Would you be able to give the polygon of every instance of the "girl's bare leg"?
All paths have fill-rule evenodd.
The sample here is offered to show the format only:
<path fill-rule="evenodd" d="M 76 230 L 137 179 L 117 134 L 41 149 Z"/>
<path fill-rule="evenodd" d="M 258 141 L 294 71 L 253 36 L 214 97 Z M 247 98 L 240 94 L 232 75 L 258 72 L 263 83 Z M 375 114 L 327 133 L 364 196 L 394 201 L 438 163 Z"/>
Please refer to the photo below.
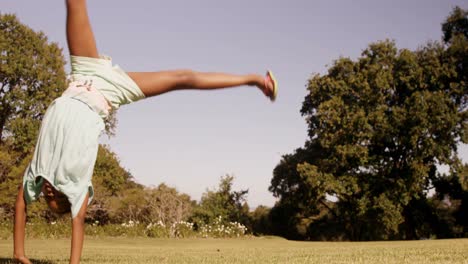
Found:
<path fill-rule="evenodd" d="M 147 97 L 159 95 L 170 91 L 184 89 L 195 89 L 204 90 L 217 89 L 240 86 L 244 85 L 255 86 L 262 90 L 266 96 L 271 96 L 273 88 L 271 83 L 267 82 L 265 84 L 265 79 L 263 76 L 255 74 L 243 75 L 238 75 L 222 73 L 209 73 L 197 72 L 190 70 L 174 70 L 172 71 L 150 72 L 129 72 L 128 74 L 136 83 Z"/>
<path fill-rule="evenodd" d="M 84 239 L 85 218 L 88 201 L 88 193 L 77 216 L 72 219 L 72 232 L 71 251 L 70 264 L 75 264 L 79 263 L 82 251 Z"/>
<path fill-rule="evenodd" d="M 26 257 L 24 247 L 25 234 L 26 216 L 26 203 L 24 197 L 23 185 L 21 185 L 19 189 L 16 201 L 15 208 L 14 234 L 14 258 L 21 263 L 27 264 L 31 263 Z"/>
<path fill-rule="evenodd" d="M 66 28 L 69 51 L 71 55 L 98 58 L 99 56 L 93 32 L 90 23 L 87 10 L 86 0 L 66 0 L 67 10 L 67 23 Z M 72 233 L 71 250 L 70 263 L 79 263 L 82 251 L 84 236 L 84 223 L 88 200 L 88 195 L 87 195 L 79 212 L 72 220 Z"/>
<path fill-rule="evenodd" d="M 246 85 L 256 86 L 262 90 L 265 95 L 271 97 L 273 94 L 273 84 L 265 81 L 264 77 L 255 74 L 247 75 L 237 75 L 221 73 L 206 73 L 196 72 L 189 70 L 177 70 L 173 71 L 153 72 L 137 72 L 129 73 L 129 76 L 138 84 L 142 91 L 147 96 L 154 96 L 174 90 L 185 89 L 216 89 Z M 66 0 L 67 8 L 67 38 L 69 49 L 71 55 L 98 58 L 99 56 L 93 32 L 89 20 L 86 4 L 86 0 Z"/>
<path fill-rule="evenodd" d="M 90 23 L 87 11 L 86 0 L 66 0 L 67 10 L 67 23 L 66 27 L 67 35 L 67 39 L 70 55 L 89 57 L 98 58 L 99 56 L 93 32 Z"/>

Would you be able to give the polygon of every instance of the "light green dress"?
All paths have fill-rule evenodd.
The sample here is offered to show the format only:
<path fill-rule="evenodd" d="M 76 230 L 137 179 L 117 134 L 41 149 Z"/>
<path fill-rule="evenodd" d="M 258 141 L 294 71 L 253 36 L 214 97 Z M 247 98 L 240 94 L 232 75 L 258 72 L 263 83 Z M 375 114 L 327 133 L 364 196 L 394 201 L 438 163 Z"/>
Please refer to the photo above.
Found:
<path fill-rule="evenodd" d="M 98 138 L 104 127 L 103 119 L 108 116 L 110 108 L 116 109 L 121 106 L 144 98 L 145 96 L 135 82 L 123 71 L 117 66 L 112 65 L 111 59 L 107 57 L 99 58 L 94 58 L 71 56 L 71 77 L 72 81 L 68 89 L 58 98 L 53 101 L 47 110 L 42 121 L 40 132 L 32 160 L 24 174 L 23 181 L 25 199 L 28 204 L 37 199 L 40 195 L 44 179 L 51 183 L 57 190 L 65 194 L 69 199 L 71 206 L 72 218 L 77 215 L 83 203 L 87 193 L 89 193 L 88 204 L 93 199 L 94 193 L 91 181 L 98 149 Z"/>

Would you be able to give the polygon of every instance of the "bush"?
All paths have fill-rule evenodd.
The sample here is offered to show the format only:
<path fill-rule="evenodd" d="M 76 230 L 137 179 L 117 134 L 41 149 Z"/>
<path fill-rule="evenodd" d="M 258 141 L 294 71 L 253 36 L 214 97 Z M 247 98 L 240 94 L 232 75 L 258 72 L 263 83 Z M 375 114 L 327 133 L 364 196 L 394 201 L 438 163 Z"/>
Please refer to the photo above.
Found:
<path fill-rule="evenodd" d="M 193 238 L 197 237 L 206 238 L 228 238 L 241 237 L 246 235 L 247 228 L 243 225 L 237 222 L 223 222 L 222 217 L 218 217 L 212 225 L 204 225 L 196 231 L 194 228 L 194 224 L 190 222 L 180 221 L 168 226 L 161 221 L 156 223 L 144 224 L 137 221 L 130 220 L 120 224 L 114 224 L 100 225 L 99 221 L 86 224 L 85 232 L 86 236 L 95 237 L 139 237 L 162 238 Z M 26 223 L 26 237 L 30 238 L 51 239 L 67 238 L 71 237 L 71 225 L 69 220 L 65 218 L 48 222 L 35 219 Z M 13 221 L 4 221 L 0 223 L 0 239 L 13 239 Z"/>
<path fill-rule="evenodd" d="M 10 221 L 1 221 L 0 224 L 0 239 L 3 240 L 12 239 L 13 235 L 13 223 Z"/>
<path fill-rule="evenodd" d="M 225 238 L 240 237 L 246 235 L 247 228 L 243 225 L 237 222 L 233 222 L 223 223 L 221 215 L 210 225 L 202 225 L 199 231 L 201 236 L 206 238 L 210 237 L 215 238 Z"/>
<path fill-rule="evenodd" d="M 160 221 L 156 223 L 155 224 L 151 223 L 146 226 L 146 236 L 150 237 L 159 238 L 166 238 L 170 237 L 170 233 L 168 229 L 164 223 Z"/>
<path fill-rule="evenodd" d="M 171 227 L 171 233 L 172 237 L 183 238 L 194 237 L 196 236 L 196 232 L 194 230 L 194 224 L 189 222 L 181 221 L 174 223 Z"/>

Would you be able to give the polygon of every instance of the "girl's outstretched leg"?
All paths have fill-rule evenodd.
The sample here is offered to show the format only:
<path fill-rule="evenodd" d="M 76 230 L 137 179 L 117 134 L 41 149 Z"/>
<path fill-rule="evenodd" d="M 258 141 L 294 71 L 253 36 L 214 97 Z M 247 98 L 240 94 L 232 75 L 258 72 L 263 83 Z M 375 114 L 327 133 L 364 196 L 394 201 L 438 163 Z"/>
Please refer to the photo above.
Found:
<path fill-rule="evenodd" d="M 66 27 L 68 47 L 71 55 L 89 57 L 98 58 L 99 56 L 93 32 L 90 23 L 87 11 L 86 0 L 66 0 L 67 12 L 67 23 Z"/>
<path fill-rule="evenodd" d="M 190 89 L 206 90 L 227 88 L 245 85 L 254 86 L 258 87 L 267 96 L 271 98 L 273 95 L 273 82 L 260 75 L 254 74 L 242 75 L 238 75 L 223 73 L 213 73 L 197 72 L 190 70 L 175 70 L 171 71 L 151 72 L 129 72 L 128 74 L 136 83 L 147 97 L 159 95 L 173 90 Z"/>

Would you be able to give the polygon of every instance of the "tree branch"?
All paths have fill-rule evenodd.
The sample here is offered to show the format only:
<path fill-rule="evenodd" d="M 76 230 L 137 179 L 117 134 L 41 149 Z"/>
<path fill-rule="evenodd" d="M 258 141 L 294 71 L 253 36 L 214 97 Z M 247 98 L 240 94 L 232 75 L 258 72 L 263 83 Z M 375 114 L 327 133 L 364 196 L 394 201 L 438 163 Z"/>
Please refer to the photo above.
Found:
<path fill-rule="evenodd" d="M 337 218 L 338 218 L 338 217 L 335 211 L 331 208 L 321 199 L 318 201 L 323 205 Z"/>
<path fill-rule="evenodd" d="M 4 91 L 4 87 L 6 86 L 6 82 L 5 84 L 3 81 L 0 89 L 0 93 L 3 93 Z"/>

